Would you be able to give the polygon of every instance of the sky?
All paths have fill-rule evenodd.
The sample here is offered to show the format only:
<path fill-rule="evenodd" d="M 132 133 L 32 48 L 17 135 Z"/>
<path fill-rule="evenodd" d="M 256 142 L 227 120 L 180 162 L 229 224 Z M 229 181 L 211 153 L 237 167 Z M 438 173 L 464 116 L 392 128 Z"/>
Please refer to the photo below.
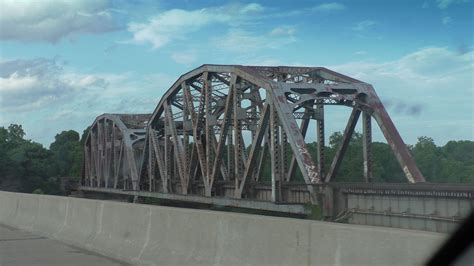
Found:
<path fill-rule="evenodd" d="M 214 64 L 323 66 L 373 85 L 406 143 L 415 144 L 419 136 L 431 136 L 439 146 L 451 140 L 474 140 L 474 0 L 328 1 L 208 1 L 76 0 L 72 1 L 56 0 L 0 0 L 0 126 L 6 127 L 12 123 L 21 124 L 27 133 L 26 137 L 49 147 L 55 135 L 64 130 L 72 129 L 81 133 L 101 113 L 151 113 L 162 95 L 180 75 L 203 64 Z M 327 134 L 344 128 L 350 111 L 327 108 Z M 376 130 L 374 140 L 383 141 L 382 135 Z"/>

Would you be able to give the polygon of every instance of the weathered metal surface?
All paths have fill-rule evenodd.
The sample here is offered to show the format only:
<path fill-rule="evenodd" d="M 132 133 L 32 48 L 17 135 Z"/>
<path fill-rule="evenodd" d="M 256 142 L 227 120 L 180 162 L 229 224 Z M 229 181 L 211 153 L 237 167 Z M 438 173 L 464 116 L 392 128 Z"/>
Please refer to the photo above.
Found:
<path fill-rule="evenodd" d="M 381 127 L 409 182 L 420 182 L 424 180 L 374 90 L 370 85 L 327 69 L 316 67 L 263 67 L 228 65 L 204 65 L 181 76 L 163 96 L 148 123 L 145 148 L 140 174 L 140 185 L 143 190 L 185 194 L 202 194 L 209 196 L 229 196 L 237 198 L 251 198 L 255 196 L 250 183 L 260 181 L 266 156 L 270 156 L 271 174 L 269 180 L 273 185 L 271 201 L 282 201 L 281 186 L 291 181 L 296 169 L 303 174 L 312 202 L 316 204 L 318 191 L 312 185 L 337 180 L 337 169 L 344 157 L 344 152 L 355 126 L 359 114 L 363 113 L 364 143 L 364 176 L 361 181 L 371 182 L 371 159 L 370 155 L 371 127 L 370 121 L 373 116 Z M 324 177 L 324 105 L 342 105 L 352 109 L 355 117 L 351 117 L 344 144 L 334 160 L 330 172 Z M 304 139 L 309 124 L 314 122 L 317 127 L 318 150 L 314 156 L 309 153 Z M 220 188 L 221 180 L 234 183 L 232 190 Z M 297 118 L 302 120 L 301 128 L 297 123 Z"/>
<path fill-rule="evenodd" d="M 156 192 L 123 190 L 119 189 L 106 188 L 86 187 L 84 186 L 79 189 L 85 191 L 116 194 L 143 197 L 163 199 L 174 201 L 189 202 L 206 204 L 218 206 L 233 207 L 258 210 L 295 214 L 306 215 L 311 212 L 301 204 L 276 204 L 268 201 L 254 200 L 236 199 L 225 197 L 207 197 L 191 195 L 186 195 L 166 193 Z"/>
<path fill-rule="evenodd" d="M 358 224 L 383 226 L 439 232 L 445 233 L 450 232 L 467 216 L 474 210 L 474 186 L 463 184 L 414 184 L 362 184 L 348 183 L 342 184 L 332 183 L 331 187 L 333 191 L 333 199 L 334 203 L 333 216 L 335 220 Z"/>
<path fill-rule="evenodd" d="M 104 114 L 96 118 L 91 126 L 84 144 L 84 153 L 82 174 L 83 184 L 92 187 L 94 187 L 138 189 L 139 177 L 139 166 L 142 161 L 145 130 L 150 114 Z"/>
<path fill-rule="evenodd" d="M 400 164 L 409 182 L 424 182 L 423 177 L 371 85 L 321 67 L 273 67 L 226 65 L 204 65 L 181 76 L 164 95 L 151 115 L 103 115 L 97 118 L 87 139 L 85 146 L 83 185 L 92 187 L 123 188 L 143 191 L 212 197 L 230 197 L 238 199 L 263 199 L 275 202 L 307 202 L 323 204 L 326 213 L 331 212 L 331 204 L 325 205 L 330 194 L 321 185 L 337 180 L 337 172 L 359 117 L 362 113 L 363 135 L 364 175 L 360 177 L 361 182 L 371 182 L 371 118 L 376 120 Z M 325 105 L 342 105 L 352 110 L 344 136 L 328 173 L 324 173 Z M 305 139 L 310 123 L 316 123 L 317 153 L 310 154 Z M 298 192 L 294 192 L 294 174 L 298 171 L 303 175 L 304 183 L 298 186 Z M 271 184 L 269 191 L 255 188 L 266 183 Z M 264 175 L 263 168 L 269 166 L 271 172 Z"/>
<path fill-rule="evenodd" d="M 392 227 L 440 232 L 451 232 L 470 212 L 474 211 L 474 185 L 434 184 L 427 183 L 414 185 L 410 184 L 348 183 L 329 183 L 331 184 L 313 185 L 316 190 L 325 190 L 328 202 L 323 203 L 332 207 L 333 213 L 322 213 L 328 220 L 358 224 Z M 282 184 L 281 189 L 281 200 L 286 203 L 272 203 L 272 185 L 268 183 L 251 183 L 254 198 L 248 199 L 238 199 L 232 198 L 235 189 L 234 182 L 219 185 L 221 196 L 213 197 L 205 197 L 203 189 L 201 195 L 186 195 L 171 193 L 139 191 L 83 186 L 82 190 L 89 191 L 155 198 L 194 203 L 202 203 L 215 205 L 299 214 L 309 214 L 305 206 L 312 201 L 305 184 Z M 205 187 L 201 184 L 196 186 Z"/>

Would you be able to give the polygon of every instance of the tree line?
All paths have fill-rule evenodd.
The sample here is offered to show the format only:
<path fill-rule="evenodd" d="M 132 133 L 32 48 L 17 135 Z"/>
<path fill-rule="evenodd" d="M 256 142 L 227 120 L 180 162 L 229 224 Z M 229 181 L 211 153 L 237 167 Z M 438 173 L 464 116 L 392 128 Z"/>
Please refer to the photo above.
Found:
<path fill-rule="evenodd" d="M 21 125 L 13 124 L 7 127 L 0 127 L 0 190 L 41 193 L 61 195 L 67 193 L 66 183 L 70 181 L 77 182 L 80 178 L 83 154 L 83 143 L 87 133 L 87 128 L 81 135 L 73 130 L 63 131 L 55 136 L 55 140 L 48 149 L 33 141 L 25 138 L 25 133 Z M 474 141 L 467 140 L 447 142 L 444 146 L 436 146 L 432 138 L 423 136 L 418 138 L 416 145 L 407 145 L 420 170 L 429 182 L 469 183 L 474 181 Z M 375 141 L 372 145 L 372 167 L 374 182 L 407 182 L 399 165 L 388 144 Z M 362 182 L 363 165 L 362 150 L 362 135 L 355 132 L 351 140 L 345 156 L 335 181 L 348 182 Z M 330 136 L 328 146 L 325 147 L 326 174 L 342 138 L 342 132 L 335 132 Z M 262 173 L 262 179 L 268 179 L 271 175 L 269 156 L 267 156 Z M 308 144 L 308 148 L 311 154 L 315 154 L 317 145 L 313 142 Z M 302 180 L 301 173 L 296 172 L 295 180 Z"/>
<path fill-rule="evenodd" d="M 415 145 L 408 145 L 408 148 L 415 160 L 418 167 L 428 182 L 441 183 L 474 183 L 474 141 L 465 140 L 459 141 L 449 141 L 443 146 L 437 146 L 432 138 L 424 136 L 420 137 Z M 372 174 L 374 182 L 380 182 L 399 183 L 407 182 L 404 174 L 397 160 L 390 147 L 387 143 L 379 142 L 373 142 L 371 146 L 372 158 Z M 363 182 L 363 177 L 362 134 L 354 132 L 336 177 L 333 181 L 340 182 Z M 328 172 L 334 156 L 343 138 L 342 132 L 335 132 L 330 136 L 328 146 L 325 147 L 325 155 L 324 153 L 325 166 L 324 173 Z M 308 144 L 309 154 L 316 155 L 317 144 L 314 142 Z M 270 161 L 267 159 L 264 176 L 270 176 Z M 303 181 L 302 174 L 296 171 L 296 178 Z"/>
<path fill-rule="evenodd" d="M 72 181 L 78 181 L 80 176 L 82 160 L 82 141 L 85 135 L 80 138 L 79 133 L 73 130 L 63 131 L 55 136 L 55 141 L 47 149 L 42 145 L 31 140 L 25 139 L 25 133 L 21 125 L 13 124 L 6 128 L 0 126 L 0 190 L 14 191 L 30 193 L 41 193 L 61 195 L 67 193 L 66 183 Z"/>

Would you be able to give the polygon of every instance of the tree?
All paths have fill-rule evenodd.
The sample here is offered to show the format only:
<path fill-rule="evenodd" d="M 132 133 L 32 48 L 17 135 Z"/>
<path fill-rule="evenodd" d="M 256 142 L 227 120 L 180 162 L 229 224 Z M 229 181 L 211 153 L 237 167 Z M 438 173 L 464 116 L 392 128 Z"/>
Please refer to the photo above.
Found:
<path fill-rule="evenodd" d="M 372 166 L 374 182 L 406 182 L 405 176 L 395 156 L 392 151 L 390 146 L 386 143 L 378 142 L 374 142 L 372 145 Z"/>
<path fill-rule="evenodd" d="M 2 189 L 16 191 L 26 192 L 30 193 L 36 189 L 42 188 L 48 178 L 54 175 L 53 167 L 51 167 L 52 155 L 50 151 L 46 149 L 40 144 L 24 139 L 25 133 L 21 125 L 12 124 L 6 129 L 3 127 L 0 128 L 0 174 L 0 185 Z M 54 193 L 58 191 L 59 183 L 57 184 L 51 184 L 50 189 L 41 189 L 47 193 Z"/>
<path fill-rule="evenodd" d="M 51 153 L 40 144 L 24 140 L 23 142 L 17 145 L 8 151 L 8 155 L 11 165 L 9 175 L 15 178 L 21 186 L 20 191 L 25 192 L 31 192 L 35 189 L 41 187 L 43 183 L 49 177 L 54 174 L 54 172 L 51 166 L 51 162 L 52 158 Z"/>
<path fill-rule="evenodd" d="M 413 151 L 414 158 L 417 163 L 418 167 L 424 176 L 430 181 L 439 181 L 438 174 L 439 151 L 432 138 L 424 136 L 418 138 L 418 141 L 413 148 L 412 153 Z"/>
<path fill-rule="evenodd" d="M 86 139 L 88 134 L 89 134 L 89 132 L 91 128 L 91 126 L 89 126 L 84 130 L 83 131 L 83 132 L 81 136 L 80 143 L 81 141 L 81 145 L 84 145 Z"/>
<path fill-rule="evenodd" d="M 73 130 L 69 130 L 67 131 L 63 131 L 55 136 L 55 140 L 50 146 L 50 150 L 53 154 L 54 160 L 56 167 L 56 176 L 63 176 L 74 177 L 78 178 L 80 174 L 80 168 L 82 161 L 82 145 L 79 138 L 79 133 Z"/>
<path fill-rule="evenodd" d="M 25 133 L 21 125 L 13 124 L 11 124 L 8 128 L 8 134 L 7 141 L 13 144 L 18 144 L 25 140 L 24 139 Z"/>
<path fill-rule="evenodd" d="M 331 181 L 340 182 L 361 182 L 363 174 L 363 167 L 362 144 L 362 135 L 355 131 L 352 135 L 336 176 L 335 180 Z M 337 151 L 342 144 L 343 138 L 343 132 L 335 132 L 329 136 L 329 147 L 326 148 L 326 167 L 325 172 L 327 173 L 334 157 Z"/>
<path fill-rule="evenodd" d="M 438 173 L 440 181 L 447 182 L 474 182 L 474 141 L 449 141 L 447 144 L 439 149 L 440 158 L 439 165 L 439 173 Z"/>
<path fill-rule="evenodd" d="M 4 176 L 7 174 L 7 170 L 9 166 L 9 163 L 10 159 L 7 155 L 8 149 L 8 142 L 7 144 L 8 138 L 8 134 L 9 134 L 8 130 L 3 127 L 0 127 L 0 176 Z"/>

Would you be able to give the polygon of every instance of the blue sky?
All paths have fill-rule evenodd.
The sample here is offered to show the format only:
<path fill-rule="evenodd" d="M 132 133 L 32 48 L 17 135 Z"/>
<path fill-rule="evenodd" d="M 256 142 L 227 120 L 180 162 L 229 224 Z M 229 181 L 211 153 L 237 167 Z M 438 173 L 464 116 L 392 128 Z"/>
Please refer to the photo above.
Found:
<path fill-rule="evenodd" d="M 28 137 L 47 146 L 54 140 L 54 135 L 63 130 L 73 129 L 81 132 L 101 113 L 151 113 L 160 97 L 181 74 L 205 63 L 227 64 L 324 66 L 372 84 L 382 99 L 405 141 L 414 145 L 418 136 L 431 136 L 439 146 L 450 140 L 474 139 L 474 2 L 469 0 L 369 1 L 130 1 L 83 0 L 67 1 L 52 0 L 21 1 L 0 0 L 0 126 L 18 123 L 23 124 Z M 328 133 L 342 129 L 347 120 L 348 110 L 335 109 L 328 112 Z M 375 140 L 382 140 L 380 133 L 375 132 Z"/>

